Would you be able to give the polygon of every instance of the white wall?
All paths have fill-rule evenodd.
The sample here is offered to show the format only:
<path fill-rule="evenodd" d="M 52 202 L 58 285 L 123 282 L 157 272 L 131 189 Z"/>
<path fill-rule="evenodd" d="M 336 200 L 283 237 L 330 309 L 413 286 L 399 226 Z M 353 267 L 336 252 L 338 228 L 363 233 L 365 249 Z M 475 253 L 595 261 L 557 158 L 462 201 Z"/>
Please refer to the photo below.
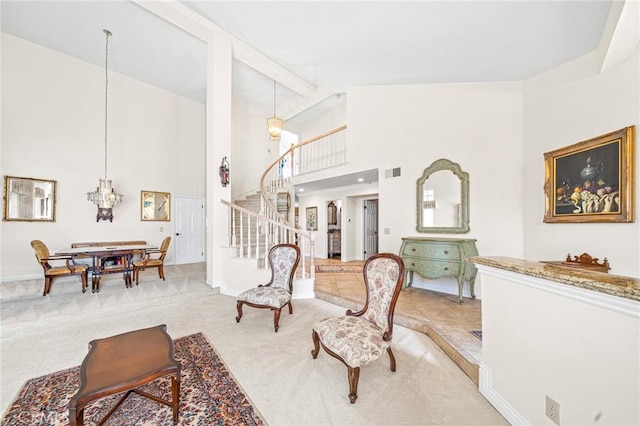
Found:
<path fill-rule="evenodd" d="M 433 161 L 443 157 L 456 162 L 470 175 L 470 233 L 450 235 L 454 237 L 477 238 L 480 255 L 508 254 L 519 258 L 522 252 L 521 134 L 522 122 L 522 104 L 521 85 L 517 83 L 497 83 L 493 84 L 419 85 L 388 87 L 360 87 L 349 92 L 348 114 L 349 166 L 358 169 L 380 167 L 379 195 L 380 229 L 389 228 L 391 233 L 380 235 L 380 251 L 398 252 L 402 237 L 419 235 L 416 230 L 416 181 Z M 384 170 L 401 167 L 401 177 L 384 178 Z"/>
<path fill-rule="evenodd" d="M 242 198 L 249 193 L 255 194 L 259 187 L 259 181 L 267 166 L 279 157 L 279 143 L 269 140 L 267 130 L 267 118 L 273 113 L 265 112 L 234 98 L 233 109 L 232 157 L 230 161 L 230 178 L 232 194 L 232 199 Z"/>
<path fill-rule="evenodd" d="M 557 149 L 635 124 L 638 132 L 640 121 L 640 61 L 637 47 L 635 54 L 624 62 L 600 74 L 596 55 L 588 55 L 524 82 L 524 144 L 523 193 L 528 195 L 524 198 L 524 257 L 529 260 L 562 260 L 568 254 L 579 255 L 585 252 L 600 259 L 607 258 L 611 265 L 611 273 L 636 277 L 640 276 L 640 224 L 638 220 L 638 201 L 640 197 L 640 185 L 636 185 L 634 206 L 636 213 L 635 223 L 543 223 L 545 204 L 543 188 L 545 176 L 543 153 Z M 635 165 L 640 164 L 640 152 L 636 144 Z M 506 251 L 500 254 L 511 256 Z"/>
<path fill-rule="evenodd" d="M 482 359 L 480 370 L 480 390 L 511 424 L 553 425 L 545 415 L 545 399 L 547 395 L 560 404 L 560 425 L 640 425 L 640 411 L 637 404 L 640 399 L 640 325 L 637 301 L 631 300 L 507 271 L 480 266 L 484 292 L 482 311 L 483 338 Z"/>
<path fill-rule="evenodd" d="M 140 190 L 166 191 L 174 195 L 204 197 L 204 171 L 205 105 L 109 71 L 109 85 L 108 174 L 117 190 L 124 194 L 124 202 L 114 208 L 114 222 L 95 222 L 97 208 L 86 200 L 86 193 L 94 190 L 100 177 L 104 176 L 104 69 L 2 32 L 2 175 L 51 179 L 57 181 L 57 219 L 56 223 L 1 222 L 2 252 L 0 277 L 4 280 L 42 275 L 42 270 L 35 260 L 30 243 L 32 239 L 41 239 L 53 250 L 67 248 L 74 241 L 141 239 L 158 245 L 165 236 L 173 235 L 171 222 L 141 222 L 140 217 Z M 174 260 L 170 252 L 166 261 L 170 263 Z"/>

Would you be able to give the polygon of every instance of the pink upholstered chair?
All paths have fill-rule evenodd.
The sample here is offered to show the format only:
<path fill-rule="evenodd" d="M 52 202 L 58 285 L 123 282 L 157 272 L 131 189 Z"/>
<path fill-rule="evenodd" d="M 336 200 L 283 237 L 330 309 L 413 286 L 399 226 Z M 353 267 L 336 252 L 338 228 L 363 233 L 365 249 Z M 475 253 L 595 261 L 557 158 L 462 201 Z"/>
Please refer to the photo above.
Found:
<path fill-rule="evenodd" d="M 386 350 L 390 358 L 390 371 L 396 371 L 396 362 L 390 346 L 392 337 L 394 309 L 402 286 L 404 274 L 404 264 L 399 256 L 389 253 L 382 253 L 370 257 L 365 264 L 363 269 L 366 291 L 366 299 L 364 307 L 358 312 L 347 311 L 345 316 L 325 319 L 314 324 L 312 335 L 314 349 L 310 352 L 316 360 L 320 344 L 327 353 L 347 365 L 350 392 L 349 397 L 351 404 L 356 402 L 359 376 L 361 367 L 381 357 Z"/>
<path fill-rule="evenodd" d="M 87 286 L 87 279 L 88 269 L 87 265 L 78 264 L 74 264 L 71 256 L 51 256 L 48 247 L 41 240 L 34 240 L 30 242 L 33 249 L 34 249 L 36 258 L 44 270 L 44 279 L 45 277 L 43 296 L 46 296 L 50 291 L 53 278 L 56 277 L 70 275 L 80 275 L 82 286 L 82 293 L 86 292 Z M 48 262 L 64 261 L 64 265 L 54 266 Z"/>
<path fill-rule="evenodd" d="M 245 291 L 238 296 L 237 305 L 237 310 L 238 314 L 235 319 L 239 323 L 243 315 L 242 308 L 244 304 L 257 308 L 265 308 L 274 311 L 274 324 L 275 332 L 277 332 L 279 327 L 279 320 L 282 308 L 289 306 L 289 314 L 293 313 L 291 301 L 294 274 L 300 259 L 300 250 L 297 245 L 289 244 L 278 244 L 271 248 L 268 255 L 268 259 L 271 271 L 271 280 L 266 284 Z"/>

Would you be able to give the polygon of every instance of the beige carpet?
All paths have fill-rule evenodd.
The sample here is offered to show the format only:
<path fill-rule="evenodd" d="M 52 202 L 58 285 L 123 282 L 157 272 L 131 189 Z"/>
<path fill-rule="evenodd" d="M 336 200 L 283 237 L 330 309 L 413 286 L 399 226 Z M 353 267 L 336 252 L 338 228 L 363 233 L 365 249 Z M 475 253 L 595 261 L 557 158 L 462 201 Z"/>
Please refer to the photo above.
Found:
<path fill-rule="evenodd" d="M 0 283 L 0 357 L 1 405 L 3 414 L 26 379 L 78 365 L 84 357 L 90 340 L 163 323 L 167 324 L 169 334 L 174 338 L 200 332 L 205 334 L 268 423 L 272 425 L 500 425 L 507 423 L 478 391 L 472 381 L 424 334 L 399 326 L 394 327 L 393 347 L 397 362 L 397 372 L 391 373 L 387 356 L 362 368 L 357 403 L 349 404 L 346 366 L 321 351 L 316 361 L 311 358 L 311 329 L 316 320 L 344 313 L 344 309 L 320 300 L 294 300 L 294 315 L 282 313 L 279 332 L 274 334 L 271 311 L 245 308 L 241 323 L 235 323 L 235 299 L 222 295 L 204 284 L 204 264 L 166 267 L 167 282 L 160 281 L 154 271 L 142 272 L 140 286 L 126 290 L 120 276 L 105 276 L 100 294 L 80 293 L 80 283 L 74 278 L 55 280 L 50 295 L 42 297 L 42 280 Z"/>

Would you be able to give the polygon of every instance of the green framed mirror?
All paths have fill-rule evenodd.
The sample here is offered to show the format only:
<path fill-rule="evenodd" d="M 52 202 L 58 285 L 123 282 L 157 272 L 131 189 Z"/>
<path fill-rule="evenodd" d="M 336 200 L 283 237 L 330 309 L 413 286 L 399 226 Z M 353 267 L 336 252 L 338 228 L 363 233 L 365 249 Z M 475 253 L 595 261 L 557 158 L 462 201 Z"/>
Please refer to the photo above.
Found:
<path fill-rule="evenodd" d="M 141 221 L 170 221 L 170 193 L 153 191 L 141 191 Z"/>
<path fill-rule="evenodd" d="M 447 159 L 438 159 L 424 170 L 423 174 L 417 181 L 416 188 L 417 198 L 417 222 L 416 231 L 423 233 L 464 233 L 469 232 L 469 175 L 461 169 L 460 165 Z"/>

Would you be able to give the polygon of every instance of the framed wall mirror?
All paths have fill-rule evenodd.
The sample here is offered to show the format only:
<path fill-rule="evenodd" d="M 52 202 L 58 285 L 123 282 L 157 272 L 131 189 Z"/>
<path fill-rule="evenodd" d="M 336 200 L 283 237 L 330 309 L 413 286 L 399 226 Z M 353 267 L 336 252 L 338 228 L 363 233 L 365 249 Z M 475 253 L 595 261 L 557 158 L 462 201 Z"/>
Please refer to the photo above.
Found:
<path fill-rule="evenodd" d="M 424 233 L 464 233 L 469 232 L 469 178 L 468 173 L 464 172 L 458 164 L 446 159 L 438 159 L 424 170 L 423 174 L 417 181 L 417 224 L 416 231 Z"/>
<path fill-rule="evenodd" d="M 141 221 L 170 221 L 170 193 L 153 191 L 141 191 Z"/>
<path fill-rule="evenodd" d="M 4 176 L 4 221 L 34 221 L 55 222 L 56 218 L 56 181 L 12 176 Z"/>

